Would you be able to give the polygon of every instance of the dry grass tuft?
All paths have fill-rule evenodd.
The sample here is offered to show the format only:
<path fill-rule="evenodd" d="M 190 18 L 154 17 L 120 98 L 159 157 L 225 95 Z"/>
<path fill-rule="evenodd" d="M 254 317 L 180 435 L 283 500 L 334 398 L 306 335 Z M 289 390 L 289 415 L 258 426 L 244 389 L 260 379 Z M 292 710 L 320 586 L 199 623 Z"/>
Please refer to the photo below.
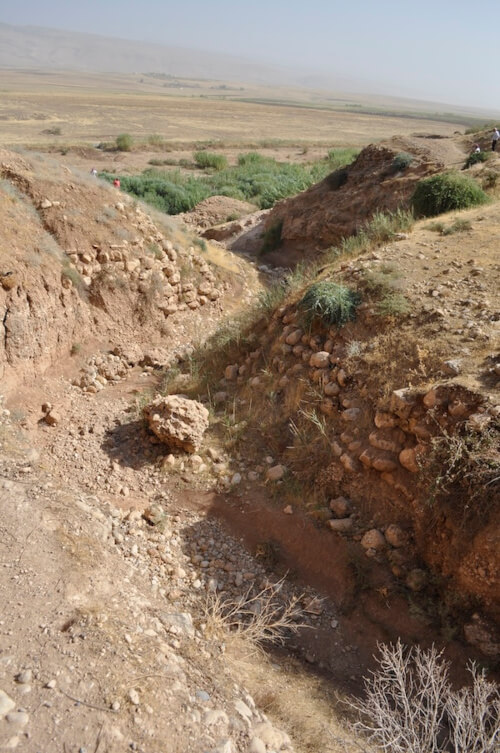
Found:
<path fill-rule="evenodd" d="M 283 644 L 288 633 L 296 633 L 302 628 L 309 627 L 301 621 L 302 610 L 299 604 L 302 596 L 293 596 L 283 599 L 280 595 L 284 582 L 284 577 L 275 583 L 268 585 L 252 596 L 251 588 L 238 599 L 224 599 L 218 594 L 211 595 L 208 600 L 205 611 L 206 637 L 219 638 L 228 634 L 232 636 L 242 636 L 254 647 L 261 647 L 266 644 Z"/>

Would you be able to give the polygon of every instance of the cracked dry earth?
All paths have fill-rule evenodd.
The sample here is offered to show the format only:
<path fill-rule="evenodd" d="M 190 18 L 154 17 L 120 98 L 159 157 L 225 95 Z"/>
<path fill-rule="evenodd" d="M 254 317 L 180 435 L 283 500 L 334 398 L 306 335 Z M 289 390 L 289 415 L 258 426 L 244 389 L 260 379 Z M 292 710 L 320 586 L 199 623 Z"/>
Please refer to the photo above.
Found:
<path fill-rule="evenodd" d="M 271 721 L 266 714 L 265 692 L 288 692 L 290 661 L 300 673 L 299 662 L 283 653 L 268 659 L 259 654 L 250 659 L 233 650 L 206 613 L 207 598 L 216 591 L 234 600 L 253 588 L 253 594 L 279 580 L 215 519 L 196 506 L 197 491 L 188 506 L 165 469 L 165 450 L 147 435 L 137 410 L 137 394 L 155 381 L 153 372 L 135 367 L 119 384 L 108 385 L 94 396 L 71 384 L 67 376 L 42 377 L 38 384 L 2 406 L 0 430 L 0 553 L 2 614 L 0 620 L 0 750 L 93 752 L 137 750 L 146 753 L 231 753 L 299 750 L 280 722 Z M 306 609 L 299 620 L 335 634 L 336 669 L 341 676 L 355 680 L 362 670 L 354 648 L 344 643 L 333 608 L 308 588 L 299 594 Z M 60 422 L 49 427 L 40 409 L 42 394 L 58 407 Z M 306 643 L 294 637 L 296 650 L 314 664 L 314 635 Z M 294 596 L 294 586 L 286 581 L 277 587 L 283 603 Z M 327 716 L 317 724 L 329 725 Z M 291 700 L 290 717 L 296 715 Z"/>

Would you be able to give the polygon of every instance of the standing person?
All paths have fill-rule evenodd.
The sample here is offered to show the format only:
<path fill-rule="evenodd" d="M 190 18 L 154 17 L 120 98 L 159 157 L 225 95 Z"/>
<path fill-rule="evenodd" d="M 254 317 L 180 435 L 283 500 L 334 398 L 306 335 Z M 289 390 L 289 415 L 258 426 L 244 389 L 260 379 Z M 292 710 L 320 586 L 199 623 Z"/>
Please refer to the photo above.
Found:
<path fill-rule="evenodd" d="M 500 134 L 499 130 L 495 127 L 492 138 L 492 151 L 495 151 L 497 143 L 500 138 Z"/>
<path fill-rule="evenodd" d="M 92 168 L 90 172 L 93 177 L 97 177 L 98 173 L 96 168 Z"/>
<path fill-rule="evenodd" d="M 120 189 L 120 182 L 119 178 L 115 178 L 113 182 L 113 184 L 116 188 Z"/>

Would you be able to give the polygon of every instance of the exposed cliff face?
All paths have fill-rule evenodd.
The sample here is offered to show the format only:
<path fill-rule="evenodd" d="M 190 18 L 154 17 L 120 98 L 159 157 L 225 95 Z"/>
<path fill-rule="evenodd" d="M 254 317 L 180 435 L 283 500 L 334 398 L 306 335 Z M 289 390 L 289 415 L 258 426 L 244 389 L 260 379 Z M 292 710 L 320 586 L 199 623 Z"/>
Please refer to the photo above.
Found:
<path fill-rule="evenodd" d="M 152 219 L 125 196 L 89 176 L 76 176 L 54 163 L 35 157 L 29 163 L 18 155 L 3 151 L 0 155 L 0 223 L 2 227 L 2 246 L 0 253 L 0 373 L 5 389 L 26 377 L 32 378 L 68 354 L 72 347 L 97 336 L 103 343 L 111 339 L 114 345 L 129 344 L 131 340 L 154 345 L 166 338 L 170 346 L 175 345 L 176 325 L 193 322 L 216 308 L 222 291 L 215 270 L 190 247 L 188 240 L 156 225 Z"/>
<path fill-rule="evenodd" d="M 413 153 L 411 165 L 401 170 L 394 166 L 398 150 L 386 146 L 370 145 L 362 151 L 353 164 L 332 174 L 303 193 L 278 203 L 265 219 L 264 232 L 277 224 L 281 224 L 281 246 L 276 253 L 281 259 L 284 254 L 303 255 L 335 245 L 343 238 L 353 234 L 376 212 L 393 211 L 407 203 L 414 190 L 416 182 L 425 176 L 443 170 L 444 164 L 429 155 Z"/>

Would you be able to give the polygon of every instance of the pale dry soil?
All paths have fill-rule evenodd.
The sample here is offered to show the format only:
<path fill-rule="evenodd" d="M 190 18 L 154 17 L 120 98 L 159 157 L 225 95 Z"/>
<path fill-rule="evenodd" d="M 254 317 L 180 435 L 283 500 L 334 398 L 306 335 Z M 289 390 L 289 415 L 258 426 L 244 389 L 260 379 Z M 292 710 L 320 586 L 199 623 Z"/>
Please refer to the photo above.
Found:
<path fill-rule="evenodd" d="M 0 103 L 0 139 L 5 146 L 30 144 L 40 146 L 75 144 L 88 145 L 114 140 L 119 133 L 128 132 L 138 141 L 145 141 L 154 133 L 173 146 L 177 142 L 213 140 L 230 144 L 253 143 L 260 140 L 315 143 L 320 146 L 362 146 L 391 136 L 396 133 L 407 135 L 417 131 L 450 136 L 457 129 L 457 124 L 411 117 L 411 110 L 420 111 L 423 104 L 387 99 L 384 103 L 365 96 L 363 104 L 372 105 L 388 113 L 376 116 L 347 110 L 336 111 L 328 108 L 350 101 L 350 96 L 340 98 L 329 93 L 295 89 L 245 86 L 243 92 L 220 93 L 209 88 L 222 82 L 198 82 L 196 87 L 183 90 L 166 88 L 163 81 L 139 76 L 3 71 L 2 76 L 2 99 Z M 262 104 L 237 100 L 242 97 L 266 100 Z M 408 117 L 393 115 L 391 111 L 408 112 Z M 60 135 L 45 133 L 52 128 L 60 129 Z"/>

